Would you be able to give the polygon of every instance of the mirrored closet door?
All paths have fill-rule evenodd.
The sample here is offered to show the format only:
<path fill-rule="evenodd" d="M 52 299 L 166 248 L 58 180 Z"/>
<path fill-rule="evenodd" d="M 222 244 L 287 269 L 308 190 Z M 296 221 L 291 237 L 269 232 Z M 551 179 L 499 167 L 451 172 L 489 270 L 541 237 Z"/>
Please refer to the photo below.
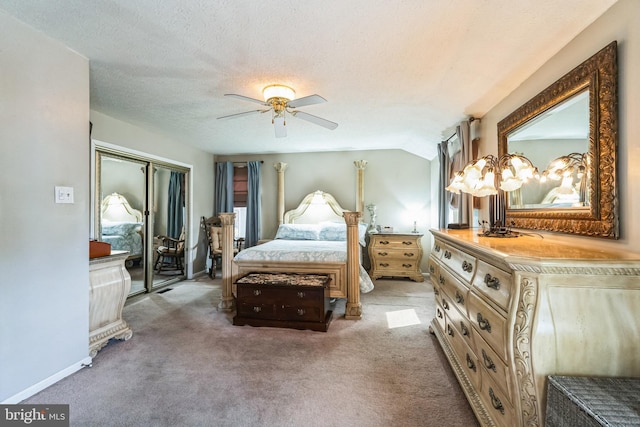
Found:
<path fill-rule="evenodd" d="M 95 222 L 94 234 L 98 240 L 110 243 L 112 250 L 125 250 L 129 252 L 125 265 L 132 279 L 130 296 L 158 289 L 186 277 L 185 248 L 187 224 L 186 187 L 188 169 L 116 151 L 96 148 Z"/>

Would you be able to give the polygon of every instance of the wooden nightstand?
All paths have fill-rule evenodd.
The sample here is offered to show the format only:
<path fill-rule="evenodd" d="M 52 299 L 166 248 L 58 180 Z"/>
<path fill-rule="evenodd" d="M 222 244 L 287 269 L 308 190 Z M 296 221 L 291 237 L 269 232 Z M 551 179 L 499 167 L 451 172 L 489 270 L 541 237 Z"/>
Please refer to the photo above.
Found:
<path fill-rule="evenodd" d="M 420 282 L 425 281 L 420 267 L 423 251 L 421 245 L 421 239 L 424 234 L 414 233 L 370 233 L 369 255 L 371 264 L 371 268 L 369 274 L 373 280 L 382 277 L 407 277 L 415 281 Z"/>

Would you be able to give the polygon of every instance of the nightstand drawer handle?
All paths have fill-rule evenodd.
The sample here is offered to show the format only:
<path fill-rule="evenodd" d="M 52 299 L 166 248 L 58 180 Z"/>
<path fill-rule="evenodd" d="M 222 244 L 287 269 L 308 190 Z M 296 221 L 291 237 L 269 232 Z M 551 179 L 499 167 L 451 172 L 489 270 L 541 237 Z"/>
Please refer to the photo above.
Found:
<path fill-rule="evenodd" d="M 390 265 L 387 263 L 380 263 L 379 265 L 382 267 L 387 267 Z"/>
<path fill-rule="evenodd" d="M 471 358 L 467 352 L 466 357 L 466 359 L 468 368 L 476 372 L 476 366 L 472 359 Z"/>
<path fill-rule="evenodd" d="M 484 281 L 487 287 L 499 290 L 500 286 L 500 282 L 499 278 L 495 277 L 492 277 L 488 272 L 485 276 Z"/>
<path fill-rule="evenodd" d="M 473 270 L 473 265 L 470 263 L 466 261 L 463 261 L 462 266 L 463 271 L 468 272 L 466 273 L 471 273 Z"/>
<path fill-rule="evenodd" d="M 454 332 L 453 329 L 450 324 L 447 324 L 447 334 L 451 336 L 452 337 L 454 336 Z"/>
<path fill-rule="evenodd" d="M 306 294 L 304 293 L 306 292 L 301 291 L 297 292 L 297 296 L 300 298 L 305 298 Z"/>
<path fill-rule="evenodd" d="M 261 312 L 262 308 L 258 306 L 254 306 L 253 309 L 253 311 L 257 313 Z"/>
<path fill-rule="evenodd" d="M 386 252 L 378 252 L 378 255 L 381 256 L 386 256 L 389 254 Z"/>
<path fill-rule="evenodd" d="M 463 322 L 460 322 L 461 326 L 461 328 L 463 336 L 469 336 L 469 332 L 467 327 L 466 326 Z"/>
<path fill-rule="evenodd" d="M 262 295 L 261 294 L 261 290 L 257 289 L 255 290 L 253 290 L 253 294 L 256 296 Z"/>
<path fill-rule="evenodd" d="M 410 264 L 405 264 L 407 263 L 401 265 L 405 268 L 410 268 L 414 265 Z"/>
<path fill-rule="evenodd" d="M 414 245 L 413 244 L 413 242 L 411 241 L 403 241 L 402 244 L 408 246 Z"/>
<path fill-rule="evenodd" d="M 388 245 L 389 243 L 389 241 L 384 240 L 379 242 L 381 245 Z"/>
<path fill-rule="evenodd" d="M 488 320 L 483 318 L 483 317 L 480 312 L 477 315 L 477 321 L 479 326 L 481 330 L 485 330 L 490 333 L 491 333 L 491 326 Z"/>
<path fill-rule="evenodd" d="M 456 297 L 455 295 L 456 301 L 459 305 L 460 304 L 464 305 L 464 297 L 458 292 L 460 291 L 456 291 Z"/>
<path fill-rule="evenodd" d="M 297 314 L 302 316 L 303 315 L 307 312 L 305 311 L 307 310 L 301 308 L 297 309 Z"/>
<path fill-rule="evenodd" d="M 495 371 L 493 372 L 497 372 L 496 369 L 496 367 L 494 363 L 490 357 L 488 356 L 484 350 L 482 350 L 482 354 L 484 362 L 484 364 L 486 368 Z"/>
<path fill-rule="evenodd" d="M 414 255 L 414 253 L 409 252 L 405 252 L 404 255 L 406 257 L 413 257 Z"/>
<path fill-rule="evenodd" d="M 489 393 L 493 407 L 499 411 L 500 411 L 500 413 L 504 415 L 504 408 L 499 398 L 496 397 L 494 393 L 492 388 L 490 386 L 489 391 Z"/>
<path fill-rule="evenodd" d="M 450 251 L 446 250 L 445 249 L 444 256 L 447 259 L 451 259 L 452 254 L 451 253 Z"/>

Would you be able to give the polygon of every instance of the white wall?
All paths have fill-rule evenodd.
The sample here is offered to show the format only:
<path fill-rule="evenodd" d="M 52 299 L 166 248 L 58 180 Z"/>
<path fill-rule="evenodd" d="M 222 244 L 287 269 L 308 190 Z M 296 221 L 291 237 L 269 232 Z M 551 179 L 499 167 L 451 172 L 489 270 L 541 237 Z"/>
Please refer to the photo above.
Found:
<path fill-rule="evenodd" d="M 0 402 L 14 403 L 26 396 L 19 393 L 32 394 L 56 379 L 80 369 L 82 363 L 88 361 L 88 298 L 89 276 L 88 248 L 89 224 L 89 62 L 59 43 L 24 25 L 0 11 L 0 27 L 3 35 L 0 39 L 0 128 L 2 132 L 0 198 L 0 268 L 2 272 L 2 294 L 0 298 Z M 54 204 L 54 186 L 74 187 L 74 204 Z"/>
<path fill-rule="evenodd" d="M 481 141 L 480 154 L 497 153 L 497 123 L 555 81 L 614 40 L 618 41 L 618 109 L 619 113 L 618 154 L 618 181 L 620 216 L 620 240 L 614 241 L 605 239 L 575 238 L 604 247 L 640 252 L 640 224 L 635 213 L 640 209 L 640 167 L 640 120 L 636 119 L 640 116 L 640 33 L 640 0 L 619 0 L 602 16 L 586 29 L 519 87 L 482 118 Z M 549 234 L 548 237 L 567 240 L 566 235 Z M 486 201 L 482 201 L 485 208 L 484 217 L 489 216 L 486 212 Z"/>
<path fill-rule="evenodd" d="M 262 238 L 273 238 L 277 230 L 277 173 L 273 165 L 281 161 L 287 164 L 285 175 L 285 210 L 295 209 L 306 194 L 318 190 L 323 190 L 333 195 L 344 209 L 356 210 L 356 183 L 357 171 L 353 161 L 364 160 L 368 162 L 364 172 L 364 205 L 372 203 L 377 206 L 377 224 L 383 226 L 393 226 L 395 231 L 410 232 L 413 228 L 413 221 L 417 220 L 417 227 L 420 232 L 425 233 L 422 242 L 425 254 L 430 250 L 430 236 L 427 230 L 432 226 L 431 185 L 431 161 L 401 150 L 371 150 L 361 151 L 255 155 L 256 156 L 217 156 L 216 161 L 265 161 L 262 165 Z M 365 207 L 363 214 L 363 221 L 368 223 L 371 217 Z M 426 255 L 423 259 L 423 271 L 426 271 Z"/>

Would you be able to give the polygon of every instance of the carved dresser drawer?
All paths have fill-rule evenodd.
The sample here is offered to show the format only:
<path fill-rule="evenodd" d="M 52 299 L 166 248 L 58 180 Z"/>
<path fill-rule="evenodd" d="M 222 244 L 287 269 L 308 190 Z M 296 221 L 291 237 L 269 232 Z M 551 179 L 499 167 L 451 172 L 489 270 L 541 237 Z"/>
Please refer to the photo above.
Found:
<path fill-rule="evenodd" d="M 329 275 L 305 274 L 252 273 L 236 281 L 237 313 L 233 320 L 234 325 L 243 325 L 281 327 L 327 331 L 332 315 L 329 300 Z"/>
<path fill-rule="evenodd" d="M 640 329 L 640 318 L 637 313 L 640 302 L 640 254 L 607 250 L 579 239 L 554 239 L 550 236 L 543 239 L 533 235 L 514 238 L 493 238 L 477 235 L 477 230 L 430 230 L 434 237 L 434 246 L 428 261 L 430 277 L 436 302 L 435 316 L 429 327 L 438 340 L 481 426 L 520 427 L 544 426 L 547 396 L 547 377 L 555 375 L 571 375 L 579 377 L 640 377 L 640 367 L 637 356 L 640 352 L 640 340 L 634 339 Z"/>
<path fill-rule="evenodd" d="M 369 274 L 373 280 L 382 277 L 406 277 L 419 282 L 425 281 L 420 266 L 423 254 L 421 243 L 422 234 L 414 233 L 409 234 L 393 233 L 370 233 L 369 254 L 371 265 Z"/>

